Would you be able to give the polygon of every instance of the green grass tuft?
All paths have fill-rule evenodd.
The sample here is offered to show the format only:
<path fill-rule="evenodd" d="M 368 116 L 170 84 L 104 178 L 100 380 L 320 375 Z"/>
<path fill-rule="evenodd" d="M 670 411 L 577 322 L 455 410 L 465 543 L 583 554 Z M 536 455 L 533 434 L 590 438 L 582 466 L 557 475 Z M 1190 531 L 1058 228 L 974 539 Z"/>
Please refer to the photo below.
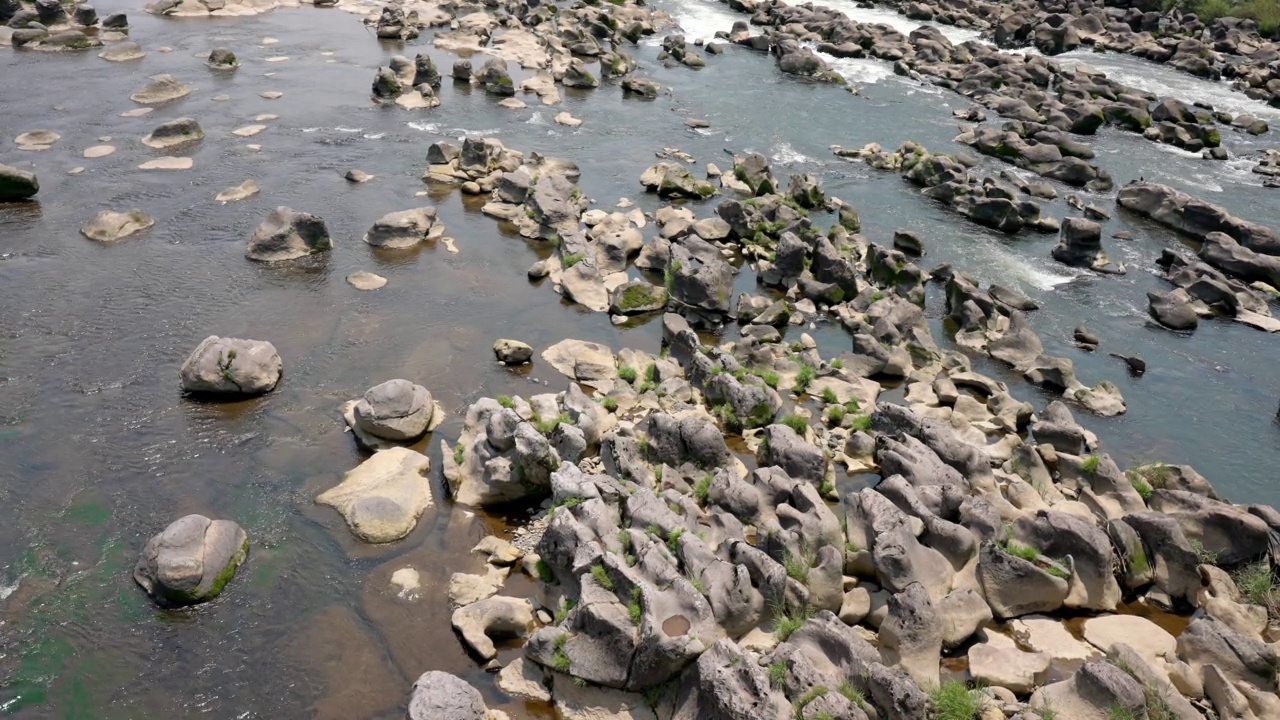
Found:
<path fill-rule="evenodd" d="M 693 493 L 699 503 L 705 505 L 707 501 L 711 484 L 713 479 L 712 475 L 707 474 L 697 483 L 693 489 Z"/>
<path fill-rule="evenodd" d="M 510 396 L 504 395 L 499 395 L 496 399 L 499 404 L 504 408 L 510 409 L 514 407 L 514 400 Z"/>
<path fill-rule="evenodd" d="M 630 619 L 633 625 L 639 626 L 643 616 L 642 593 L 640 587 L 635 587 L 632 591 L 630 600 L 627 605 Z"/>
<path fill-rule="evenodd" d="M 573 425 L 572 419 L 566 414 L 562 414 L 556 417 L 546 420 L 537 419 L 536 427 L 539 432 L 544 435 L 550 435 L 560 424 Z"/>
<path fill-rule="evenodd" d="M 1264 607 L 1273 621 L 1280 619 L 1280 586 L 1273 576 L 1268 561 L 1264 559 L 1241 567 L 1232 572 L 1232 578 L 1240 592 L 1242 600 L 1247 603 Z"/>
<path fill-rule="evenodd" d="M 930 698 L 934 707 L 936 720 L 977 720 L 982 710 L 982 701 L 978 692 L 970 689 L 960 681 L 954 680 L 947 680 L 938 688 L 930 692 Z"/>
<path fill-rule="evenodd" d="M 605 409 L 610 412 L 616 412 L 619 406 L 616 399 L 611 397 L 607 397 L 603 400 L 602 404 Z"/>
<path fill-rule="evenodd" d="M 777 661 L 768 666 L 767 672 L 771 685 L 776 687 L 780 687 L 784 684 L 787 674 L 787 665 L 782 661 Z"/>
<path fill-rule="evenodd" d="M 623 366 L 618 369 L 618 377 L 625 382 L 633 384 L 637 377 L 637 371 L 633 368 L 629 366 Z"/>
<path fill-rule="evenodd" d="M 799 435 L 803 437 L 806 433 L 808 429 L 808 422 L 802 417 L 795 415 L 786 415 L 779 422 L 795 431 Z"/>
<path fill-rule="evenodd" d="M 564 268 L 568 269 L 579 263 L 584 259 L 584 255 L 580 253 L 575 253 L 564 257 L 562 263 Z"/>
<path fill-rule="evenodd" d="M 812 610 L 807 609 L 800 611 L 784 610 L 776 614 L 774 624 L 775 634 L 780 642 L 785 642 L 794 632 L 802 627 L 812 615 Z"/>
<path fill-rule="evenodd" d="M 614 587 L 612 579 L 610 578 L 606 569 L 603 565 L 598 564 L 592 566 L 590 572 L 592 576 L 599 585 L 606 590 L 613 591 Z"/>
<path fill-rule="evenodd" d="M 870 416 L 866 415 L 859 415 L 854 417 L 851 423 L 851 429 L 858 431 L 869 432 L 872 428 L 872 422 Z"/>
<path fill-rule="evenodd" d="M 829 405 L 834 405 L 839 403 L 838 399 L 833 389 L 829 387 L 823 389 L 822 394 L 822 398 L 823 402 Z"/>
<path fill-rule="evenodd" d="M 1096 455 L 1087 456 L 1082 463 L 1082 469 L 1089 474 L 1095 474 L 1099 469 L 1101 458 Z"/>
<path fill-rule="evenodd" d="M 802 364 L 796 379 L 794 390 L 798 393 L 805 394 L 815 378 L 815 372 L 813 368 L 806 364 Z"/>

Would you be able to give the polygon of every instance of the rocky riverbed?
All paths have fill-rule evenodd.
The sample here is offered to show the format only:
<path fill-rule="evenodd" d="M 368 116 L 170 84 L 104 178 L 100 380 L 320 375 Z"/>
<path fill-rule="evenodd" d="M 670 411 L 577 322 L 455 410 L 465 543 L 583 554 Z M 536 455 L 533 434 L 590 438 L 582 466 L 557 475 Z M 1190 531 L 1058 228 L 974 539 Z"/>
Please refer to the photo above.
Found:
<path fill-rule="evenodd" d="M 685 2 L 159 2 L 137 6 L 0 2 L 11 105 L 0 169 L 4 317 L 0 622 L 1 711 L 33 717 L 511 718 L 1183 719 L 1280 717 L 1275 461 L 1280 214 L 1274 203 L 1275 46 L 1247 24 L 1117 3 L 812 4 Z"/>

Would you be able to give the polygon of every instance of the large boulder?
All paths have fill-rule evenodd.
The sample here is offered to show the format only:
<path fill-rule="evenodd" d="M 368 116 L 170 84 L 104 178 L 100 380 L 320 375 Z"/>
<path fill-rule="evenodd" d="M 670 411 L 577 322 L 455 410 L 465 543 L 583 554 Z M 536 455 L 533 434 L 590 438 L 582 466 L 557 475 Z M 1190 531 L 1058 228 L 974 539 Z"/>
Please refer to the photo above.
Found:
<path fill-rule="evenodd" d="M 1149 303 L 1148 312 L 1157 322 L 1166 327 L 1175 330 L 1193 330 L 1198 326 L 1199 318 L 1191 303 L 1190 297 L 1185 290 L 1179 288 L 1169 292 L 1151 291 L 1147 293 Z"/>
<path fill-rule="evenodd" d="M 731 266 L 715 253 L 692 252 L 689 246 L 706 243 L 697 239 L 672 245 L 671 281 L 670 285 L 671 299 L 678 304 L 699 311 L 722 315 L 729 314 L 733 289 L 733 271 Z"/>
<path fill-rule="evenodd" d="M 407 536 L 415 527 L 418 519 L 433 503 L 431 484 L 426 476 L 430 468 L 430 458 L 406 448 L 394 447 L 376 453 L 356 468 L 346 473 L 341 484 L 322 493 L 315 499 L 316 503 L 333 507 L 343 515 L 352 532 L 363 541 L 374 543 L 392 542 Z"/>
<path fill-rule="evenodd" d="M 981 547 L 977 572 L 978 583 L 996 618 L 1006 619 L 1039 612 L 1051 612 L 1061 608 L 1068 594 L 1069 586 L 1067 581 L 1048 572 L 1029 560 L 1011 554 L 991 541 Z"/>
<path fill-rule="evenodd" d="M 880 646 L 887 662 L 909 673 L 916 682 L 923 687 L 937 687 L 940 683 L 939 669 L 943 639 L 943 619 L 931 601 L 925 588 L 918 583 L 911 583 L 905 590 L 890 597 L 887 604 L 888 612 L 879 629 Z"/>
<path fill-rule="evenodd" d="M 217 596 L 247 557 L 250 542 L 243 528 L 230 520 L 215 520 L 195 514 L 180 518 L 148 541 L 134 571 L 134 578 L 156 601 L 166 605 L 190 605 L 207 601 Z"/>
<path fill-rule="evenodd" d="M 435 239 L 441 236 L 445 230 L 444 225 L 437 220 L 435 208 L 425 207 L 390 213 L 379 219 L 364 236 L 364 241 L 370 245 L 392 249 L 399 249 L 412 247 L 426 240 Z"/>
<path fill-rule="evenodd" d="M 457 676 L 441 671 L 428 671 L 420 676 L 413 685 L 408 712 L 409 720 L 487 720 L 490 716 L 482 696 L 478 690 Z"/>
<path fill-rule="evenodd" d="M 348 417 L 348 423 L 359 436 L 364 435 L 379 439 L 400 442 L 414 440 L 435 427 L 443 417 L 429 391 L 422 386 L 403 379 L 393 379 L 370 388 L 360 400 L 354 402 L 344 415 Z"/>
<path fill-rule="evenodd" d="M 328 230 L 323 220 L 312 214 L 294 211 L 286 207 L 277 207 L 256 230 L 246 250 L 246 257 L 255 261 L 270 262 L 292 260 L 331 250 L 333 246 Z"/>
<path fill-rule="evenodd" d="M 772 685 L 766 672 L 732 640 L 725 639 L 719 641 L 699 657 L 698 661 L 689 667 L 681 677 L 672 717 L 681 720 L 782 720 L 792 717 L 792 709 L 782 692 Z"/>
<path fill-rule="evenodd" d="M 188 356 L 180 371 L 182 389 L 190 393 L 246 396 L 266 393 L 275 388 L 282 374 L 282 360 L 272 344 L 264 341 L 209 336 Z"/>
<path fill-rule="evenodd" d="M 170 75 L 161 74 L 150 77 L 151 82 L 141 90 L 131 95 L 130 99 L 137 103 L 145 105 L 157 105 L 173 101 L 186 96 L 191 92 L 191 88 Z"/>
<path fill-rule="evenodd" d="M 35 174 L 5 165 L 0 164 L 0 202 L 8 202 L 26 200 L 37 194 L 39 190 L 39 183 Z"/>
<path fill-rule="evenodd" d="M 1132 183 L 1119 190 L 1117 202 L 1126 209 L 1199 239 L 1203 239 L 1211 232 L 1223 232 L 1251 251 L 1280 256 L 1280 236 L 1268 227 L 1232 216 L 1227 210 L 1195 198 L 1167 186 L 1151 183 Z"/>
<path fill-rule="evenodd" d="M 1101 244 L 1101 226 L 1092 221 L 1081 218 L 1067 218 L 1062 222 L 1060 243 L 1050 252 L 1054 259 L 1067 265 L 1091 268 L 1105 266 L 1108 261 Z"/>

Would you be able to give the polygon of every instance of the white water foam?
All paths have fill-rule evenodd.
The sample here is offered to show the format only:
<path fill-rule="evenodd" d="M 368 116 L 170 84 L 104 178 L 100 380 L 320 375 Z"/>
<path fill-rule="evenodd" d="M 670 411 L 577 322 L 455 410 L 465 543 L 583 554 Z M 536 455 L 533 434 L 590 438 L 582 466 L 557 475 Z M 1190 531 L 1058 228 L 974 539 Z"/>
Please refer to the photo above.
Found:
<path fill-rule="evenodd" d="M 359 133 L 363 131 L 363 128 L 349 128 L 340 126 L 332 129 L 336 132 L 349 133 Z"/>
<path fill-rule="evenodd" d="M 1130 56 L 1104 52 L 1099 53 L 1088 50 L 1076 50 L 1053 58 L 1067 67 L 1082 63 L 1105 73 L 1111 79 L 1137 89 L 1156 94 L 1162 98 L 1176 98 L 1186 102 L 1205 101 L 1216 109 L 1229 111 L 1234 114 L 1247 113 L 1259 118 L 1280 120 L 1280 111 L 1232 89 L 1228 82 L 1210 80 L 1193 76 L 1164 65 Z"/>
<path fill-rule="evenodd" d="M 668 10 L 683 33 L 687 42 L 691 43 L 698 40 L 711 41 L 717 31 L 729 32 L 736 20 L 746 21 L 749 16 L 731 11 L 727 6 L 714 0 L 684 0 Z M 661 45 L 662 39 L 667 33 L 656 33 L 644 40 L 643 44 L 653 46 Z"/>
<path fill-rule="evenodd" d="M 840 58 L 824 53 L 816 53 L 824 60 L 837 72 L 841 74 L 848 82 L 860 85 L 873 85 L 890 78 L 894 77 L 892 65 L 885 61 L 866 58 Z"/>
<path fill-rule="evenodd" d="M 18 588 L 21 582 L 21 577 L 9 585 L 0 584 L 0 601 L 2 601 L 14 593 Z"/>
<path fill-rule="evenodd" d="M 545 119 L 543 119 L 542 115 L 539 111 L 535 111 L 531 116 L 526 122 L 527 124 L 540 125 L 546 125 L 547 123 Z"/>
<path fill-rule="evenodd" d="M 790 143 L 783 142 L 775 147 L 770 159 L 777 163 L 784 165 L 789 165 L 801 163 L 811 163 L 816 161 L 795 149 Z"/>
<path fill-rule="evenodd" d="M 367 134 L 363 135 L 363 139 L 374 140 L 378 140 L 384 138 L 386 135 L 386 133 L 374 133 L 372 134 Z"/>
<path fill-rule="evenodd" d="M 1041 290 L 1051 290 L 1055 287 L 1075 280 L 1081 274 L 1067 274 L 1040 267 L 997 246 L 992 246 L 990 256 L 982 259 L 987 270 L 991 271 L 992 276 L 991 281 L 1007 283 L 1010 278 L 1016 281 L 1025 283 Z"/>
<path fill-rule="evenodd" d="M 954 44 L 958 44 L 972 40 L 986 44 L 978 31 L 909 19 L 891 9 L 879 7 L 869 8 L 861 8 L 852 0 L 816 0 L 815 5 L 828 7 L 844 14 L 851 19 L 864 24 L 880 24 L 887 25 L 906 35 L 922 26 L 932 26 L 937 28 L 941 34 Z"/>

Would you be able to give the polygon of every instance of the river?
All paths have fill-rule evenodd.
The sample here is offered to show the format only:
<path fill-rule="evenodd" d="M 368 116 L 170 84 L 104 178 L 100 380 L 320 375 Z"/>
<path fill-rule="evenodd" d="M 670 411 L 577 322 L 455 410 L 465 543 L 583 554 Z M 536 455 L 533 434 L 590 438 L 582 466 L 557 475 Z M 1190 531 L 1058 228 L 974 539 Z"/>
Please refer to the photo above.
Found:
<path fill-rule="evenodd" d="M 517 149 L 573 159 L 581 165 L 583 191 L 605 209 L 624 196 L 653 211 L 636 180 L 664 146 L 728 167 L 728 151 L 756 150 L 770 156 L 776 176 L 810 171 L 861 212 L 866 235 L 885 244 L 898 227 L 919 230 L 928 246 L 925 268 L 947 262 L 976 279 L 1017 288 L 1042 304 L 1031 319 L 1048 353 L 1071 358 L 1085 383 L 1113 380 L 1128 401 L 1128 414 L 1107 420 L 1075 412 L 1122 465 L 1149 460 L 1192 464 L 1234 502 L 1280 503 L 1274 469 L 1280 444 L 1275 337 L 1225 320 L 1206 321 L 1193 335 L 1172 334 L 1147 321 L 1145 292 L 1167 286 L 1153 273 L 1160 250 L 1178 241 L 1171 233 L 1118 212 L 1103 232 L 1129 231 L 1133 240 L 1103 242 L 1128 275 L 1103 277 L 1058 265 L 1049 256 L 1053 236 L 993 234 L 932 203 L 895 175 L 838 159 L 828 147 L 915 140 L 934 150 L 954 151 L 960 96 L 894 76 L 888 64 L 866 59 L 836 64 L 862 91 L 799 82 L 778 73 L 771 58 L 732 46 L 701 70 L 662 67 L 651 40 L 633 50 L 648 76 L 673 89 L 655 102 L 628 98 L 608 82 L 595 91 L 564 90 L 564 107 L 506 110 L 485 94 L 445 82 L 439 108 L 423 113 L 374 106 L 368 96 L 375 70 L 395 54 L 428 53 L 446 71 L 454 59 L 423 39 L 407 46 L 376 41 L 351 13 L 307 7 L 243 19 L 162 20 L 117 0 L 102 0 L 97 12 L 127 11 L 147 58 L 127 65 L 104 62 L 93 53 L 61 55 L 3 49 L 3 162 L 34 162 L 42 185 L 38 205 L 0 209 L 0 616 L 0 712 L 27 718 L 401 718 L 412 680 L 428 668 L 456 671 L 514 718 L 548 716 L 548 709 L 511 703 L 452 637 L 443 589 L 451 573 L 480 567 L 471 545 L 512 521 L 452 508 L 435 473 L 436 504 L 409 538 L 386 548 L 356 543 L 337 514 L 311 501 L 363 458 L 340 421 L 339 405 L 386 378 L 405 377 L 427 386 L 450 412 L 450 420 L 419 446 L 439 468 L 439 440 L 456 438 L 464 408 L 478 397 L 562 390 L 564 380 L 544 364 L 513 372 L 493 363 L 491 344 L 512 336 L 542 349 L 567 336 L 657 352 L 660 321 L 613 326 L 607 315 L 583 312 L 524 274 L 539 252 L 479 212 L 480 203 L 420 182 L 429 143 L 484 132 Z M 130 577 L 145 540 L 183 514 L 235 518 L 253 538 L 251 559 L 219 601 L 180 613 L 155 609 Z M 1280 203 L 1241 160 L 1215 163 L 1107 129 L 1091 142 L 1119 183 L 1141 176 L 1176 186 L 1253 220 L 1280 228 Z M 231 404 L 201 404 L 181 397 L 176 370 L 190 349 L 209 334 L 271 340 L 285 360 L 285 380 L 266 398 Z M 277 204 L 320 214 L 337 240 L 328 261 L 288 268 L 246 262 L 244 243 Z M 1126 57 L 1075 53 L 1059 60 L 1084 62 L 1152 90 L 1254 110 L 1248 100 L 1225 87 Z M 359 238 L 382 213 L 435 204 L 459 253 L 438 245 L 407 253 L 377 254 Z M 207 133 L 188 172 L 157 173 L 135 169 L 156 154 L 137 141 L 162 121 L 196 117 Z M 77 229 L 99 210 L 135 207 L 157 218 L 154 229 L 114 246 L 81 238 Z M 120 117 L 149 76 L 163 71 L 195 87 L 192 95 L 142 118 Z M 745 18 L 714 2 L 658 0 L 695 39 Z M 387 577 L 407 564 L 423 572 L 424 594 L 414 602 L 388 596 Z M 1005 370 L 975 358 L 976 365 L 1040 408 L 1051 398 Z M 29 155 L 6 143 L 37 127 L 63 135 L 51 150 Z M 204 68 L 203 57 L 219 45 L 234 49 L 244 66 L 226 76 Z M 259 181 L 260 196 L 223 206 L 212 197 L 249 177 Z M 362 294 L 343 280 L 361 268 L 387 276 L 387 288 Z M 848 348 L 849 338 L 837 325 L 812 330 L 826 356 Z M 1233 155 L 1275 145 L 1274 138 L 1223 132 Z M 1083 322 L 1103 340 L 1096 354 L 1074 348 L 1071 329 Z M 245 141 L 230 134 L 263 113 L 277 114 L 266 132 Z M 1136 379 L 1109 352 L 1142 356 L 1150 369 Z M 857 20 L 913 21 L 840 3 Z M 102 137 L 120 150 L 97 161 L 80 157 Z M 341 175 L 355 167 L 377 176 L 371 183 L 351 185 Z M 550 121 L 562 109 L 586 121 L 576 130 Z M 940 321 L 942 296 L 932 288 L 927 313 Z M 687 117 L 707 118 L 709 130 L 688 130 Z M 528 593 L 529 583 L 513 579 L 505 593 Z M 1113 195 L 1084 196 L 1110 209 Z M 1061 218 L 1068 210 L 1060 199 L 1048 211 Z M 745 269 L 738 287 L 755 285 Z"/>

